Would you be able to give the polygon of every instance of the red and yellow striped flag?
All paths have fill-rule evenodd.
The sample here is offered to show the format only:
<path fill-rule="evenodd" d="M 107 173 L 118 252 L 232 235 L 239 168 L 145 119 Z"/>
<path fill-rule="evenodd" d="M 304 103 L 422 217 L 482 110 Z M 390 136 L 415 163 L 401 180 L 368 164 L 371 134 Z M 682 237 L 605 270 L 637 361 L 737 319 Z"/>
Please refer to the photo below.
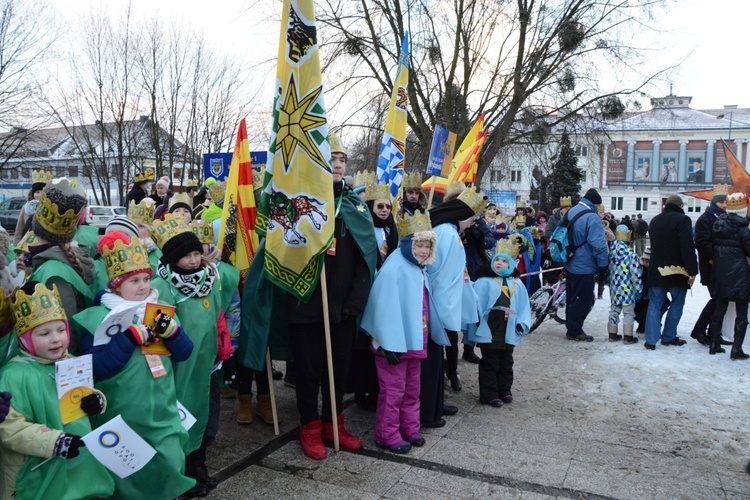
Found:
<path fill-rule="evenodd" d="M 448 178 L 436 177 L 435 192 L 444 193 L 447 186 L 454 182 L 458 182 L 471 183 L 475 182 L 480 152 L 488 133 L 484 129 L 485 114 L 482 113 L 462 142 L 454 156 L 452 166 Z M 431 188 L 432 180 L 432 176 L 422 184 L 422 188 L 428 190 Z"/>
<path fill-rule="evenodd" d="M 233 156 L 229 169 L 229 174 L 223 208 L 222 218 L 217 245 L 222 250 L 222 257 L 240 270 L 243 275 L 249 267 L 258 247 L 258 236 L 255 230 L 257 211 L 253 190 L 253 172 L 251 160 L 245 119 L 243 118 L 239 125 Z"/>

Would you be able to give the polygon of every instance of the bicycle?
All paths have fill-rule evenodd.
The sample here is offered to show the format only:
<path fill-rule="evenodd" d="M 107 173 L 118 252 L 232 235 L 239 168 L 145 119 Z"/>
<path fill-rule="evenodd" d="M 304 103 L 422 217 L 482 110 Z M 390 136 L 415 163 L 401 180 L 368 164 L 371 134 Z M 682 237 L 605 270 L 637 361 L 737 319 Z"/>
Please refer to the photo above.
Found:
<path fill-rule="evenodd" d="M 532 322 L 529 333 L 533 332 L 545 320 L 548 315 L 552 317 L 555 321 L 561 324 L 565 324 L 565 308 L 566 306 L 565 279 L 563 275 L 557 282 L 551 285 L 546 285 L 537 290 L 530 298 L 530 306 Z"/>

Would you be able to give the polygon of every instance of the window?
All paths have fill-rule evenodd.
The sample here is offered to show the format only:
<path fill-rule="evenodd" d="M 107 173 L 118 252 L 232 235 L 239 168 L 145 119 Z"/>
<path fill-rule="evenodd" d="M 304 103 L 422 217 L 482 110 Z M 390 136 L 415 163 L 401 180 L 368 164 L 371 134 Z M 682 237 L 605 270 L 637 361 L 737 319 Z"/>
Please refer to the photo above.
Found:
<path fill-rule="evenodd" d="M 182 179 L 183 177 L 183 168 L 179 167 L 175 167 L 173 170 L 173 178 L 178 178 Z"/>
<path fill-rule="evenodd" d="M 511 170 L 511 182 L 521 182 L 521 170 Z"/>
<path fill-rule="evenodd" d="M 701 211 L 701 200 L 696 198 L 688 198 L 687 203 L 687 212 L 700 213 Z"/>
<path fill-rule="evenodd" d="M 575 148 L 575 153 L 577 157 L 587 157 L 587 150 L 588 150 L 587 146 L 583 146 L 577 145 Z"/>
<path fill-rule="evenodd" d="M 648 198 L 646 197 L 637 197 L 636 200 L 636 211 L 647 211 L 648 209 Z"/>
<path fill-rule="evenodd" d="M 10 178 L 13 179 L 18 179 L 19 177 L 19 169 L 17 168 L 12 168 L 10 171 Z"/>
<path fill-rule="evenodd" d="M 68 169 L 68 175 L 70 178 L 74 178 L 78 177 L 78 166 L 70 166 Z"/>
<path fill-rule="evenodd" d="M 582 173 L 582 177 L 581 182 L 586 183 L 587 181 L 587 171 L 583 169 L 580 169 L 581 173 Z"/>
<path fill-rule="evenodd" d="M 502 181 L 502 175 L 500 170 L 492 170 L 491 173 L 490 178 L 491 182 L 498 182 Z M 191 176 L 192 179 L 195 176 Z"/>
<path fill-rule="evenodd" d="M 611 210 L 622 210 L 623 208 L 623 197 L 612 197 L 611 200 Z"/>

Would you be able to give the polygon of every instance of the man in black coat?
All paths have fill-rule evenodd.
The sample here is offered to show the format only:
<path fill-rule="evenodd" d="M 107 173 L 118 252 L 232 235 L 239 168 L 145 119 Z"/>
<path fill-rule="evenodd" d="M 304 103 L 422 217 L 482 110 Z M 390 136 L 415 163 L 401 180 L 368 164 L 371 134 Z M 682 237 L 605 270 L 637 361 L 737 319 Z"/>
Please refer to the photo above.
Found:
<path fill-rule="evenodd" d="M 716 188 L 710 205 L 704 213 L 700 216 L 695 225 L 695 244 L 698 254 L 701 284 L 709 289 L 711 294 L 711 277 L 713 253 L 713 242 L 712 229 L 713 225 L 726 210 L 727 206 L 727 192 L 717 192 Z M 716 307 L 716 302 L 712 294 L 710 299 L 704 307 L 692 331 L 691 337 L 703 345 L 708 345 L 707 331 Z"/>
<path fill-rule="evenodd" d="M 692 285 L 698 272 L 698 267 L 692 233 L 692 221 L 683 211 L 683 200 L 677 195 L 671 195 L 667 199 L 663 212 L 655 217 L 650 224 L 651 248 L 651 261 L 649 277 L 649 307 L 646 321 L 645 348 L 653 351 L 660 337 L 663 345 L 681 346 L 687 342 L 677 336 L 677 326 L 681 317 L 687 291 Z M 665 319 L 663 332 L 661 326 L 661 309 L 668 292 L 673 299 Z M 673 272 L 663 275 L 660 268 L 670 268 Z"/>
<path fill-rule="evenodd" d="M 138 173 L 134 178 L 132 187 L 126 196 L 126 200 L 125 204 L 127 208 L 132 200 L 138 205 L 148 195 L 147 190 L 149 185 L 154 181 L 155 176 L 154 169 L 147 168 Z"/>

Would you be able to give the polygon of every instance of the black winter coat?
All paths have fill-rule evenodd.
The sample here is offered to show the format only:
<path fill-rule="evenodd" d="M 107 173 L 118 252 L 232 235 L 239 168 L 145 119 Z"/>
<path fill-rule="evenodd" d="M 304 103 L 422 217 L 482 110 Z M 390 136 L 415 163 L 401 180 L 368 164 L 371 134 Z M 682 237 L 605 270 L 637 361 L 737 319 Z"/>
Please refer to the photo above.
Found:
<path fill-rule="evenodd" d="M 691 220 L 680 207 L 672 203 L 668 203 L 661 214 L 654 217 L 650 225 L 649 231 L 651 242 L 651 251 L 649 281 L 649 286 L 658 287 L 689 288 L 686 277 L 680 274 L 666 276 L 662 276 L 657 268 L 674 265 L 684 267 L 691 277 L 698 274 L 698 268 L 692 232 L 692 224 Z"/>
<path fill-rule="evenodd" d="M 698 252 L 699 266 L 701 280 L 701 284 L 707 287 L 711 286 L 711 276 L 713 253 L 713 242 L 712 229 L 714 224 L 721 214 L 725 214 L 724 210 L 718 207 L 715 203 L 711 203 L 707 210 L 700 216 L 695 225 L 695 245 Z"/>
<path fill-rule="evenodd" d="M 722 214 L 713 226 L 713 251 L 714 263 L 712 273 L 711 286 L 712 294 L 725 299 L 746 301 L 750 300 L 750 266 L 747 260 L 750 255 L 750 231 L 747 219 L 731 213 L 729 214 Z"/>
<path fill-rule="evenodd" d="M 146 190 L 145 192 L 139 184 L 134 184 L 131 189 L 126 196 L 126 201 L 125 205 L 127 208 L 132 200 L 137 204 L 141 202 L 147 195 Z"/>

